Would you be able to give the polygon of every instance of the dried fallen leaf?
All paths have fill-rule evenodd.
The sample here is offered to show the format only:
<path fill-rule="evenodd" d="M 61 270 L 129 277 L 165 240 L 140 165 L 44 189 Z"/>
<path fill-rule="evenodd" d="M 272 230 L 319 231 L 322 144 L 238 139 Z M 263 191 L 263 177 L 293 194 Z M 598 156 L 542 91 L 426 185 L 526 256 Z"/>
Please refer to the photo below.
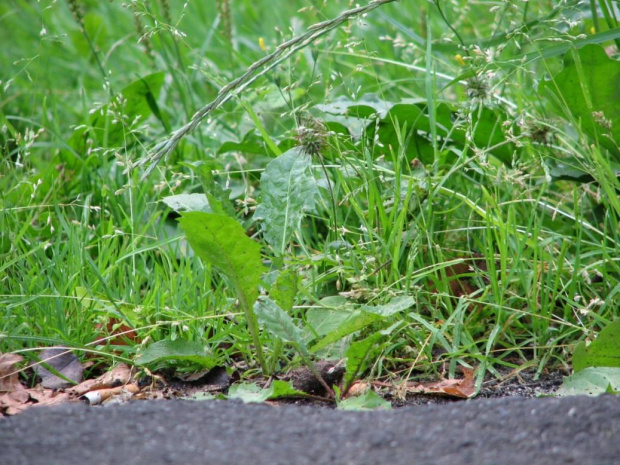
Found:
<path fill-rule="evenodd" d="M 24 410 L 31 405 L 27 403 L 30 401 L 30 397 L 26 390 L 15 391 L 0 395 L 0 417 L 4 414 L 9 415 L 14 415 Z"/>
<path fill-rule="evenodd" d="M 95 379 L 87 380 L 66 390 L 67 392 L 81 396 L 90 391 L 106 388 L 110 388 L 124 385 L 130 381 L 132 373 L 132 369 L 127 365 L 122 362 L 113 369 L 107 372 Z"/>
<path fill-rule="evenodd" d="M 360 395 L 367 391 L 369 387 L 369 384 L 365 382 L 357 381 L 356 382 L 352 384 L 347 394 L 347 397 L 359 396 Z"/>
<path fill-rule="evenodd" d="M 132 369 L 126 364 L 119 364 L 115 368 L 95 379 L 86 381 L 64 391 L 60 391 L 43 386 L 43 382 L 33 389 L 27 389 L 19 383 L 18 379 L 14 378 L 16 370 L 14 364 L 22 359 L 17 356 L 10 357 L 0 356 L 1 365 L 4 375 L 4 381 L 11 378 L 11 390 L 4 394 L 0 393 L 0 415 L 14 415 L 20 413 L 26 409 L 35 406 L 52 405 L 72 401 L 77 401 L 79 397 L 91 391 L 95 392 L 93 398 L 99 398 L 99 402 L 115 396 L 129 398 L 141 390 L 136 384 L 129 384 L 132 374 Z M 40 356 L 44 361 L 46 357 L 52 357 L 60 353 L 65 353 L 67 349 L 57 349 L 61 352 L 42 352 Z M 62 379 L 53 375 L 55 379 Z M 72 358 L 67 361 L 72 363 Z"/>
<path fill-rule="evenodd" d="M 21 355 L 13 354 L 4 354 L 0 351 L 0 392 L 8 392 L 13 391 L 22 386 L 19 382 L 19 371 L 15 365 L 22 361 L 23 357 Z"/>
<path fill-rule="evenodd" d="M 107 335 L 97 339 L 93 342 L 98 343 L 103 343 L 107 342 L 114 345 L 128 345 L 129 342 L 136 343 L 142 342 L 134 330 L 117 319 L 112 317 L 105 325 L 102 323 L 95 325 L 95 329 L 99 330 L 100 332 L 104 333 L 104 328 Z"/>
<path fill-rule="evenodd" d="M 22 387 L 19 381 L 18 369 L 16 368 L 16 364 L 22 361 L 23 359 L 20 355 L 8 353 L 3 355 L 0 351 L 0 392 L 11 392 Z"/>
<path fill-rule="evenodd" d="M 54 405 L 65 402 L 69 401 L 71 399 L 71 395 L 69 393 L 56 391 L 52 389 L 47 389 L 40 386 L 35 387 L 37 388 L 27 390 L 30 397 L 35 403 L 31 406 L 47 406 Z"/>
<path fill-rule="evenodd" d="M 474 383 L 473 370 L 464 368 L 462 370 L 464 375 L 464 379 L 447 379 L 432 383 L 407 383 L 407 392 L 412 393 L 429 394 L 444 395 L 461 398 L 468 398 L 473 396 L 475 392 L 475 387 Z"/>
<path fill-rule="evenodd" d="M 23 388 L 0 396 L 0 416 L 5 415 L 15 415 L 31 407 L 38 406 L 47 406 L 62 403 L 70 400 L 70 395 L 67 393 L 55 391 L 51 389 L 47 389 L 40 387 L 32 389 Z"/>
<path fill-rule="evenodd" d="M 16 354 L 0 354 L 0 417 L 4 414 L 11 415 L 18 413 L 27 407 L 24 405 L 31 399 L 25 388 L 19 381 L 19 370 L 16 364 L 22 361 L 22 357 Z"/>

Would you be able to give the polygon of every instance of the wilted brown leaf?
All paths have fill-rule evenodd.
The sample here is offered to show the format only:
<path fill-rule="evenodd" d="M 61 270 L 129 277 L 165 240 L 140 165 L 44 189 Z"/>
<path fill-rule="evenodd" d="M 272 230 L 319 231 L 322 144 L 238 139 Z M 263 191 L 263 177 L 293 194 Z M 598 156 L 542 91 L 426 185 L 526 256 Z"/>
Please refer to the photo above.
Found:
<path fill-rule="evenodd" d="M 28 403 L 30 399 L 30 395 L 25 390 L 15 391 L 0 395 L 0 417 L 4 414 L 9 415 L 14 415 L 24 410 L 30 406 Z"/>
<path fill-rule="evenodd" d="M 80 396 L 90 391 L 106 388 L 110 388 L 124 385 L 130 381 L 132 372 L 131 368 L 122 362 L 109 372 L 107 372 L 95 379 L 87 380 L 66 390 L 66 392 Z"/>
<path fill-rule="evenodd" d="M 54 405 L 65 402 L 69 401 L 71 399 L 71 395 L 69 393 L 56 391 L 52 389 L 44 388 L 40 386 L 33 389 L 28 389 L 27 392 L 33 402 L 32 406 L 47 406 Z"/>
<path fill-rule="evenodd" d="M 20 355 L 8 353 L 3 355 L 0 351 L 0 392 L 11 392 L 22 387 L 19 381 L 18 369 L 16 368 L 16 364 L 22 361 L 23 359 Z"/>
<path fill-rule="evenodd" d="M 0 395 L 0 416 L 5 415 L 14 415 L 20 413 L 28 408 L 35 406 L 53 405 L 69 401 L 71 398 L 70 394 L 43 388 L 39 386 L 33 389 L 27 389 L 20 385 L 19 389 Z"/>
<path fill-rule="evenodd" d="M 473 396 L 475 392 L 473 370 L 465 368 L 463 368 L 462 371 L 464 375 L 464 379 L 447 379 L 432 383 L 407 383 L 407 392 L 411 393 L 430 394 L 443 395 L 461 398 L 468 398 Z"/>
<path fill-rule="evenodd" d="M 99 344 L 107 342 L 114 345 L 127 345 L 129 342 L 134 343 L 139 343 L 141 340 L 133 329 L 126 325 L 116 318 L 111 317 L 105 325 L 102 323 L 95 325 L 95 329 L 99 330 L 102 333 L 107 333 L 107 335 L 97 339 L 94 342 Z"/>
<path fill-rule="evenodd" d="M 369 388 L 369 383 L 360 381 L 355 381 L 348 390 L 347 397 L 358 396 L 366 392 Z"/>

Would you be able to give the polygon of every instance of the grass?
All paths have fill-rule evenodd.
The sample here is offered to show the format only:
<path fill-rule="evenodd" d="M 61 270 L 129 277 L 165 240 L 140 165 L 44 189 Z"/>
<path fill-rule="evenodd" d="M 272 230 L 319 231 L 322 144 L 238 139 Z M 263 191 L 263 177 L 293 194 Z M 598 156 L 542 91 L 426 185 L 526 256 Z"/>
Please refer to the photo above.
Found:
<path fill-rule="evenodd" d="M 63 345 L 106 366 L 117 360 L 133 362 L 159 340 L 199 343 L 204 351 L 190 359 L 172 351 L 148 367 L 195 371 L 203 364 L 237 367 L 247 379 L 327 357 L 347 357 L 347 368 L 365 377 L 398 380 L 417 374 L 435 375 L 445 366 L 453 377 L 459 366 L 476 367 L 479 385 L 486 373 L 500 377 L 501 368 L 568 366 L 575 343 L 592 338 L 618 315 L 619 269 L 617 170 L 620 155 L 616 113 L 605 107 L 617 68 L 618 12 L 613 2 L 451 2 L 395 2 L 348 21 L 292 54 L 240 92 L 217 92 L 282 43 L 307 31 L 309 25 L 335 18 L 352 5 L 345 1 L 286 2 L 276 8 L 263 0 L 228 2 L 66 2 L 11 0 L 0 5 L 0 37 L 5 45 L 0 60 L 0 205 L 0 351 L 29 353 L 35 347 Z M 185 208 L 233 216 L 262 251 L 260 293 L 274 300 L 273 315 L 244 306 L 242 296 L 254 293 L 226 264 L 232 252 L 223 248 L 219 257 L 205 259 L 176 221 Z M 155 157 L 171 132 L 188 125 L 199 109 L 223 96 L 229 101 L 205 115 L 203 122 Z M 291 149 L 298 151 L 295 171 L 278 160 Z M 350 361 L 362 341 L 368 341 L 361 363 Z M 176 198 L 194 206 L 179 208 L 170 195 L 207 195 Z M 277 282 L 286 269 L 295 277 L 287 285 Z M 271 169 L 275 183 L 264 192 Z"/>

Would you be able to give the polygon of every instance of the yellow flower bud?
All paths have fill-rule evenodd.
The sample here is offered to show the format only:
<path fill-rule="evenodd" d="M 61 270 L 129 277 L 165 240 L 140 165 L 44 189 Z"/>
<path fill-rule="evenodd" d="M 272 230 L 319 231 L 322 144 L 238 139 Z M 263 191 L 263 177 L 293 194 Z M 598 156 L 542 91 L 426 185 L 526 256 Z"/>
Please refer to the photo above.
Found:
<path fill-rule="evenodd" d="M 266 48 L 265 43 L 263 38 L 261 36 L 258 41 L 261 51 L 266 51 Z"/>
<path fill-rule="evenodd" d="M 456 61 L 458 62 L 460 66 L 465 66 L 465 62 L 460 54 L 456 54 L 455 57 Z"/>

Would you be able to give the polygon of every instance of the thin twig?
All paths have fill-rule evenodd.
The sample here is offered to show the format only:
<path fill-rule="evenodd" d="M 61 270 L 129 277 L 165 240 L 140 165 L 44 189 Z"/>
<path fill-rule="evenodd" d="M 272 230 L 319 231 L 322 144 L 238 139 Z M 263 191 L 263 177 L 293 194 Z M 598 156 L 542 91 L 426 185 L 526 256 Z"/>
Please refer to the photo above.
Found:
<path fill-rule="evenodd" d="M 232 98 L 240 93 L 259 78 L 265 75 L 276 66 L 315 41 L 320 37 L 352 18 L 365 14 L 385 4 L 392 3 L 400 0 L 372 0 L 368 5 L 344 11 L 335 18 L 315 24 L 309 27 L 306 33 L 283 43 L 277 47 L 275 51 L 252 64 L 245 73 L 220 89 L 217 97 L 211 102 L 199 110 L 187 124 L 176 130 L 165 140 L 155 145 L 151 154 L 135 164 L 132 168 L 150 164 L 143 174 L 142 179 L 146 178 L 156 166 L 159 161 L 173 151 L 183 137 L 195 129 L 206 116 Z"/>

